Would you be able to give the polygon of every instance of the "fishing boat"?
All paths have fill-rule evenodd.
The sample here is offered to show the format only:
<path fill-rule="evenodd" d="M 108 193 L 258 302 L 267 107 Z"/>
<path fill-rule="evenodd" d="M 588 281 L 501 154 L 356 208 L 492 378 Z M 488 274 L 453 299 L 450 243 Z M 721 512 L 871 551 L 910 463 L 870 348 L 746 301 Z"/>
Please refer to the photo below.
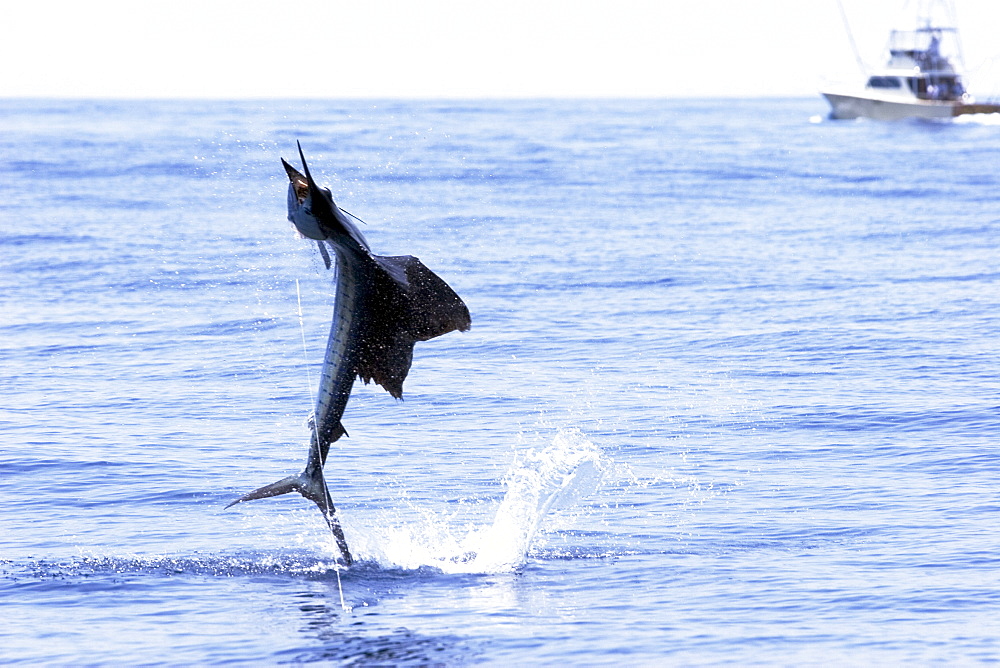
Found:
<path fill-rule="evenodd" d="M 913 14 L 917 20 L 909 28 L 891 30 L 886 48 L 887 56 L 884 66 L 870 70 L 863 64 L 855 46 L 855 54 L 867 80 L 863 88 L 833 88 L 821 91 L 831 106 L 830 117 L 836 119 L 869 118 L 879 120 L 897 120 L 907 118 L 943 119 L 967 114 L 1000 113 L 1000 104 L 976 101 L 967 91 L 963 78 L 962 52 L 951 3 L 922 1 Z"/>

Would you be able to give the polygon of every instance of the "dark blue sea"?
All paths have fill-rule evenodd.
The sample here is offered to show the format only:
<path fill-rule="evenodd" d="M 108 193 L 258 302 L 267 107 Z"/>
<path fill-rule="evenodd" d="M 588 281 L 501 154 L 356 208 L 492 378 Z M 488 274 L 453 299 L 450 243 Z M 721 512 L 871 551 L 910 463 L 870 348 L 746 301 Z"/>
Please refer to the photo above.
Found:
<path fill-rule="evenodd" d="M 0 101 L 0 663 L 18 665 L 746 665 L 960 665 L 1000 662 L 1000 118 L 896 123 L 829 121 L 818 98 L 788 100 L 370 102 L 366 101 Z M 333 280 L 312 243 L 297 238 L 286 218 L 286 179 L 279 157 L 297 164 L 296 139 L 338 204 L 365 221 L 361 229 L 379 255 L 416 255 L 465 298 L 474 327 L 418 345 L 401 403 L 376 386 L 357 385 L 343 421 L 350 435 L 332 447 L 326 473 L 358 564 L 340 569 L 334 544 L 318 510 L 302 497 L 285 496 L 223 509 L 236 496 L 302 469 L 308 448 L 310 415 L 332 313 Z"/>

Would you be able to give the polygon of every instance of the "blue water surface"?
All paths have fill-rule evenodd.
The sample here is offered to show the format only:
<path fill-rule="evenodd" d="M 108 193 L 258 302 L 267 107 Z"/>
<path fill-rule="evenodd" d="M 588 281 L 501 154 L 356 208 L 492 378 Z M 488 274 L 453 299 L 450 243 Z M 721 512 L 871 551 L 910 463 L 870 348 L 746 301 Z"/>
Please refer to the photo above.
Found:
<path fill-rule="evenodd" d="M 962 122 L 830 122 L 819 100 L 435 101 L 0 101 L 0 618 L 0 663 L 63 665 L 249 665 L 322 662 L 338 665 L 974 664 L 1000 661 L 1000 121 L 989 116 Z M 417 255 L 461 294 L 473 315 L 473 330 L 418 345 L 402 403 L 359 383 L 343 420 L 351 436 L 333 446 L 326 474 L 360 564 L 342 572 L 322 516 L 302 498 L 283 497 L 222 510 L 234 497 L 300 469 L 308 447 L 308 417 L 331 315 L 331 272 L 285 220 L 286 179 L 278 157 L 296 158 L 296 139 L 340 205 L 358 216 L 375 253 Z M 571 497 L 549 508 L 538 494 L 544 476 L 582 461 L 593 468 L 589 486 L 574 479 Z M 496 563 L 466 568 L 453 553 L 490 526 L 496 530 L 478 551 Z M 514 536 L 528 541 L 518 560 L 501 560 Z M 515 531 L 499 530 L 509 501 Z"/>

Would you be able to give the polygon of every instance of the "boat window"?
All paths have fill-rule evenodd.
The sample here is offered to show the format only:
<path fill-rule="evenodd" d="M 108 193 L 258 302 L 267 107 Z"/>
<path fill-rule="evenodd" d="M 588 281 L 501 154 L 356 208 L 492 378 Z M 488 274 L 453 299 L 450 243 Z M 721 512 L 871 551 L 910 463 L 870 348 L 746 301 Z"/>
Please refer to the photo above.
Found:
<path fill-rule="evenodd" d="M 868 82 L 868 87 L 872 88 L 887 89 L 897 89 L 901 87 L 900 81 L 897 77 L 881 76 L 872 76 Z"/>

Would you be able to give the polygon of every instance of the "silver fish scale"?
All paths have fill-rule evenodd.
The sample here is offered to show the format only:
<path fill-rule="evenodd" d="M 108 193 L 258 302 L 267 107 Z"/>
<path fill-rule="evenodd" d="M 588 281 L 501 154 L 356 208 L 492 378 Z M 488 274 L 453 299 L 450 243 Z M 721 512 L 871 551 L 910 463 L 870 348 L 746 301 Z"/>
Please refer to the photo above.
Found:
<path fill-rule="evenodd" d="M 334 247 L 336 256 L 335 275 L 336 288 L 333 320 L 323 365 L 315 412 L 319 432 L 324 433 L 331 419 L 340 420 L 352 387 L 355 373 L 353 359 L 355 351 L 350 350 L 351 328 L 354 322 L 359 290 L 356 262 L 351 262 L 344 251 Z"/>

